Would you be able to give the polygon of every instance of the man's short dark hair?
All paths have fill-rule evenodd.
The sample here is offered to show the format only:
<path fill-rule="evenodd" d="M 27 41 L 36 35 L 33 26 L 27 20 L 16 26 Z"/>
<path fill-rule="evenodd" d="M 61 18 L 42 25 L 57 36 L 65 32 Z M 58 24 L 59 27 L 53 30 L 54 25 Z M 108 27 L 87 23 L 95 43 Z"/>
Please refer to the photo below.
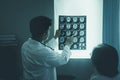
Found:
<path fill-rule="evenodd" d="M 46 33 L 51 25 L 51 19 L 47 17 L 43 16 L 38 16 L 34 18 L 30 21 L 30 31 L 33 37 L 38 37 L 44 33 Z"/>
<path fill-rule="evenodd" d="M 103 44 L 99 45 L 93 50 L 91 59 L 93 64 L 93 66 L 94 64 L 99 74 L 100 73 L 102 75 L 110 77 L 112 77 L 116 76 L 116 75 L 118 72 L 118 55 L 117 50 L 113 47 L 107 44 Z"/>

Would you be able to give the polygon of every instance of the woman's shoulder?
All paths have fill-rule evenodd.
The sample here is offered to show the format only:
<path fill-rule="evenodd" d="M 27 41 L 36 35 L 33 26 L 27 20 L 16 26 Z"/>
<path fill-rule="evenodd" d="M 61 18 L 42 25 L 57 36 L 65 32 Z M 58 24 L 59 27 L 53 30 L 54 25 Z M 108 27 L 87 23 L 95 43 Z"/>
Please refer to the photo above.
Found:
<path fill-rule="evenodd" d="M 120 74 L 119 72 L 117 76 L 115 76 L 115 80 L 120 80 Z"/>
<path fill-rule="evenodd" d="M 112 77 L 112 78 L 100 75 L 95 75 L 90 78 L 90 80 L 120 80 L 120 73 L 114 77 Z"/>

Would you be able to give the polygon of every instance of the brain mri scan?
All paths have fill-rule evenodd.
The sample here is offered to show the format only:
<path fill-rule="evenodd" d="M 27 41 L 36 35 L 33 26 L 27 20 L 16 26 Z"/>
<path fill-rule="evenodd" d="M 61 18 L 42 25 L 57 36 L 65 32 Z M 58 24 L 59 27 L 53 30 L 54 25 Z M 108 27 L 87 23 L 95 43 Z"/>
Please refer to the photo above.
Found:
<path fill-rule="evenodd" d="M 72 35 L 74 36 L 73 42 L 70 48 L 72 50 L 86 50 L 86 23 L 87 17 L 85 16 L 65 16 L 61 15 L 60 17 L 59 15 L 59 28 L 61 31 L 61 33 L 59 39 L 59 50 L 62 50 L 64 48 L 66 39 Z"/>

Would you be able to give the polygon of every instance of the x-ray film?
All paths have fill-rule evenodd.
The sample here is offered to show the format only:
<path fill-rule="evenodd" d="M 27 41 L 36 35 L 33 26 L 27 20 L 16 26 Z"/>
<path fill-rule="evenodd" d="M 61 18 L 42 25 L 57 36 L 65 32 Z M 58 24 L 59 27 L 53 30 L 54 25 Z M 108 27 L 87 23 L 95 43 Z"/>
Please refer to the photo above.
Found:
<path fill-rule="evenodd" d="M 74 35 L 73 42 L 70 48 L 72 50 L 86 50 L 86 23 L 87 17 L 85 16 L 65 16 L 61 15 L 60 17 L 59 15 L 59 29 L 61 30 L 61 34 L 59 38 L 59 49 L 62 50 L 64 48 L 66 39 L 72 35 Z"/>

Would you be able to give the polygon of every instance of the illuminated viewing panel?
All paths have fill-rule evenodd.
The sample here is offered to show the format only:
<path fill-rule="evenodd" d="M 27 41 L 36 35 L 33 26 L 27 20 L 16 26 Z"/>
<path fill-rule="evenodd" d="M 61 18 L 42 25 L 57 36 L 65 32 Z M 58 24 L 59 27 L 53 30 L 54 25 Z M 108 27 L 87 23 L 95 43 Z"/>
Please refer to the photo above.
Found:
<path fill-rule="evenodd" d="M 68 36 L 69 37 L 73 35 L 74 36 L 72 45 L 71 45 L 70 49 L 73 50 L 86 50 L 86 16 L 59 16 L 59 30 L 61 30 L 61 34 L 59 38 L 59 49 L 62 50 L 63 50 L 64 46 L 65 46 L 65 42 Z"/>
<path fill-rule="evenodd" d="M 91 57 L 91 53 L 94 47 L 99 44 L 102 43 L 102 32 L 103 8 L 103 0 L 54 0 L 54 34 L 57 29 L 61 30 L 61 34 L 59 38 L 58 39 L 58 45 L 55 50 L 59 52 L 61 52 L 63 49 L 65 45 L 64 44 L 66 40 L 66 38 L 72 35 L 74 35 L 74 38 L 72 44 L 70 48 L 72 53 L 71 58 L 75 59 L 78 58 L 89 58 Z"/>

